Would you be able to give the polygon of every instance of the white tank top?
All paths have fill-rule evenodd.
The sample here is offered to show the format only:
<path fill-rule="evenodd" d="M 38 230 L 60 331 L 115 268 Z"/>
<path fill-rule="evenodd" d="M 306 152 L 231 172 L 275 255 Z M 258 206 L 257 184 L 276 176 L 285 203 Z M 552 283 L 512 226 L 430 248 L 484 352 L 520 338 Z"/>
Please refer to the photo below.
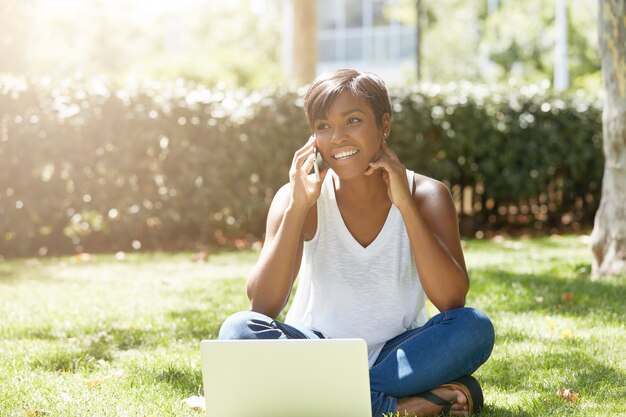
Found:
<path fill-rule="evenodd" d="M 366 247 L 361 246 L 353 237 L 344 222 L 337 205 L 333 180 L 335 173 L 329 170 L 322 187 L 321 193 L 317 203 L 317 230 L 312 240 L 304 242 L 303 254 L 297 290 L 285 321 L 289 324 L 301 326 L 322 332 L 326 338 L 363 338 L 368 344 L 368 361 L 371 368 L 386 342 L 407 330 L 421 326 L 427 321 L 425 305 L 426 297 L 418 275 L 404 221 L 396 206 L 392 205 L 381 231 L 372 243 Z M 414 172 L 407 170 L 407 180 L 412 190 Z"/>

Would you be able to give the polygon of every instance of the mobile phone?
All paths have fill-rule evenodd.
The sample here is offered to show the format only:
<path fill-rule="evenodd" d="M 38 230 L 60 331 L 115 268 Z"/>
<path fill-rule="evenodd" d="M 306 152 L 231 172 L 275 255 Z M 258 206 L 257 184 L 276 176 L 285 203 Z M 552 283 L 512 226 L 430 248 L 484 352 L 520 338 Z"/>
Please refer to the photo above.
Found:
<path fill-rule="evenodd" d="M 314 149 L 315 155 L 313 162 L 313 166 L 316 178 L 318 182 L 321 180 L 320 173 L 320 167 L 323 162 L 323 158 L 322 160 L 321 155 L 318 151 L 316 146 Z"/>

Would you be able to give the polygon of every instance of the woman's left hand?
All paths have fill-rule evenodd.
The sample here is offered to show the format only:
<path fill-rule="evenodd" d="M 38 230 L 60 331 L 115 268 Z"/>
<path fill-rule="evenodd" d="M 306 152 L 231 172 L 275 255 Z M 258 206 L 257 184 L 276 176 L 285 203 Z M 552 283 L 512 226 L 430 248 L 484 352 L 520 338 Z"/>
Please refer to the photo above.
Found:
<path fill-rule="evenodd" d="M 371 175 L 378 169 L 382 169 L 382 177 L 386 184 L 388 195 L 393 204 L 397 206 L 401 211 L 406 208 L 414 204 L 414 202 L 407 181 L 406 170 L 405 166 L 401 163 L 396 153 L 383 141 L 382 145 L 383 155 L 375 161 L 369 164 L 370 166 L 363 174 L 368 176 Z"/>

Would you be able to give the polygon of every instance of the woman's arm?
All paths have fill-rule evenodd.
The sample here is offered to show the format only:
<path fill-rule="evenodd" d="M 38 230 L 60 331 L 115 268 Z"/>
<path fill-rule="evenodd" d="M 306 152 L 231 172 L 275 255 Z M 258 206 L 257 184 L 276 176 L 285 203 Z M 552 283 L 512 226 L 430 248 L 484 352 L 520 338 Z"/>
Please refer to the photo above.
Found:
<path fill-rule="evenodd" d="M 405 167 L 401 164 L 397 156 L 387 145 L 383 143 L 383 149 L 386 155 L 374 162 L 365 174 L 370 175 L 378 169 L 383 169 L 383 178 L 387 184 L 388 194 L 392 202 L 397 206 L 403 217 L 410 240 L 417 270 L 424 290 L 431 301 L 440 311 L 444 311 L 464 306 L 466 295 L 469 289 L 469 282 L 460 241 L 456 213 L 449 190 L 442 183 L 426 177 L 418 182 L 414 195 L 407 184 Z"/>
<path fill-rule="evenodd" d="M 267 219 L 265 242 L 258 261 L 248 276 L 247 285 L 247 293 L 251 303 L 251 310 L 276 318 L 287 303 L 293 284 L 299 270 L 303 247 L 303 227 L 309 211 L 319 197 L 323 180 L 328 171 L 327 167 L 321 171 L 321 180 L 316 181 L 314 177 L 308 175 L 312 168 L 314 155 L 314 139 L 310 138 L 306 145 L 295 153 L 290 171 L 290 183 L 282 187 L 273 199 Z"/>
<path fill-rule="evenodd" d="M 268 214 L 265 242 L 259 258 L 256 264 L 249 274 L 247 284 L 247 293 L 250 300 L 252 310 L 266 315 L 275 319 L 287 303 L 293 283 L 298 272 L 302 254 L 303 240 L 301 231 L 306 217 L 306 211 L 293 206 L 290 202 L 290 187 L 287 183 L 278 192 L 274 198 Z"/>
<path fill-rule="evenodd" d="M 412 203 L 400 208 L 406 225 L 418 273 L 427 296 L 440 311 L 444 311 L 465 306 L 466 295 L 469 289 L 469 280 L 460 241 L 456 211 L 449 191 L 445 185 L 429 178 L 424 178 L 418 185 L 413 196 Z"/>

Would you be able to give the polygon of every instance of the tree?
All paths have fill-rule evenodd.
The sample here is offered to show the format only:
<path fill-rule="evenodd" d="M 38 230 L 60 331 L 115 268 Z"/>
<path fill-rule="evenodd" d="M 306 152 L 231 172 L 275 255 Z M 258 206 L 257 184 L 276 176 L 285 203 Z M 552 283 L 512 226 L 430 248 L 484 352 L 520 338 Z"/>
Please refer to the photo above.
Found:
<path fill-rule="evenodd" d="M 597 30 L 590 30 L 597 19 L 597 0 L 581 0 L 574 2 L 558 1 L 559 5 L 567 5 L 565 14 L 560 16 L 566 26 L 557 31 L 559 17 L 556 11 L 560 8 L 552 6 L 556 3 L 541 0 L 501 1 L 497 9 L 492 8 L 484 22 L 480 50 L 493 65 L 490 71 L 493 75 L 492 79 L 507 80 L 510 76 L 529 82 L 538 82 L 544 79 L 551 79 L 555 69 L 554 55 L 560 32 L 567 32 L 567 56 L 569 77 L 573 88 L 589 87 L 591 91 L 596 91 L 593 86 L 599 87 L 599 57 L 597 53 Z"/>
<path fill-rule="evenodd" d="M 293 44 L 291 70 L 291 76 L 296 83 L 305 84 L 310 82 L 314 79 L 316 74 L 317 52 L 317 18 L 316 1 L 306 0 L 291 0 L 293 7 Z"/>
<path fill-rule="evenodd" d="M 595 277 L 626 273 L 626 0 L 599 0 L 599 39 L 605 94 L 603 117 L 603 144 L 605 163 L 600 207 L 596 215 L 592 238 L 592 248 L 594 256 L 592 273 Z"/>
<path fill-rule="evenodd" d="M 242 86 L 257 88 L 280 83 L 284 78 L 280 62 L 281 0 L 235 0 L 225 1 L 203 0 L 181 0 L 177 2 L 157 2 L 93 0 L 71 1 L 59 8 L 58 2 L 34 0 L 0 0 L 0 72 L 35 77 L 49 76 L 54 80 L 80 73 L 87 77 L 103 75 L 115 81 L 125 82 L 126 78 L 143 79 L 173 79 L 181 77 L 208 85 Z"/>
<path fill-rule="evenodd" d="M 421 69 L 422 65 L 422 35 L 424 27 L 424 14 L 422 4 L 422 0 L 416 0 L 416 73 L 418 83 L 422 80 L 422 73 Z"/>

